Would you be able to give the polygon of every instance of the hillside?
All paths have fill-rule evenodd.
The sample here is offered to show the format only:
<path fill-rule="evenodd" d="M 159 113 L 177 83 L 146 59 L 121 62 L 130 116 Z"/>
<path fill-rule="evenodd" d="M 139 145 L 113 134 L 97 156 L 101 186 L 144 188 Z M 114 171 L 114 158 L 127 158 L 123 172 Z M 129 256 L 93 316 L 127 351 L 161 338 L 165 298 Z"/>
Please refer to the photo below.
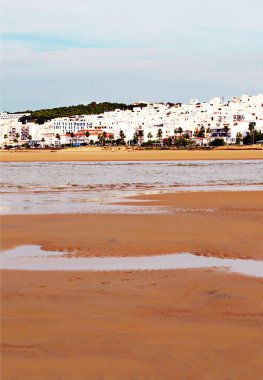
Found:
<path fill-rule="evenodd" d="M 25 116 L 20 119 L 20 121 L 25 122 L 25 121 L 39 123 L 37 124 L 42 124 L 49 120 L 60 117 L 67 117 L 75 115 L 81 115 L 85 114 L 87 115 L 94 114 L 98 114 L 113 111 L 117 109 L 125 110 L 129 109 L 132 110 L 135 105 L 127 105 L 123 103 L 113 103 L 107 102 L 99 103 L 93 102 L 87 105 L 82 104 L 78 105 L 74 105 L 66 107 L 60 107 L 49 109 L 42 109 L 34 111 L 29 110 L 20 112 L 18 113 L 31 113 L 31 116 Z M 141 107 L 145 106 L 145 104 L 142 104 Z"/>

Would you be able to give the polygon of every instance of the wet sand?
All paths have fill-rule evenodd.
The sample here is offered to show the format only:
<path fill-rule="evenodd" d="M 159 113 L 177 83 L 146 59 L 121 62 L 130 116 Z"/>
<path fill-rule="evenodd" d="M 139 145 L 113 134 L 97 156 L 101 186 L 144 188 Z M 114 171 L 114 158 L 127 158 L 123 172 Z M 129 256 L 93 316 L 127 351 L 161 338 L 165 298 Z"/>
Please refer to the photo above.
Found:
<path fill-rule="evenodd" d="M 30 151 L 0 151 L 0 160 L 3 162 L 31 162 L 38 161 L 43 162 L 76 161 L 145 161 L 184 160 L 238 160 L 263 159 L 263 148 L 258 147 L 253 149 L 229 149 L 193 150 L 136 150 L 122 149 L 118 150 L 117 148 L 109 149 L 93 148 L 95 149 L 70 149 L 58 151 L 44 151 L 31 149 Z"/>
<path fill-rule="evenodd" d="M 261 259 L 263 250 L 262 231 L 263 191 L 258 191 L 246 192 L 205 192 L 153 195 L 138 197 L 138 199 L 152 199 L 151 204 L 167 206 L 169 214 L 159 215 L 74 214 L 40 215 L 10 215 L 2 216 L 2 249 L 9 249 L 19 245 L 40 245 L 45 250 L 76 251 L 75 255 L 92 256 L 108 256 L 143 255 L 184 252 L 232 258 L 236 257 Z"/>
<path fill-rule="evenodd" d="M 96 273 L 84 272 L 64 272 L 2 271 L 2 374 L 4 379 L 40 380 L 53 379 L 97 379 L 115 380 L 130 379 L 170 380 L 179 379 L 203 380 L 220 379 L 258 379 L 262 376 L 263 316 L 263 279 L 233 274 L 211 269 L 198 270 L 149 271 L 141 272 L 132 271 Z M 48 250 L 71 250 L 77 248 L 75 255 L 89 256 L 124 255 L 145 255 L 188 251 L 221 257 L 263 259 L 262 236 L 262 214 L 263 192 L 215 192 L 211 193 L 184 193 L 146 196 L 139 199 L 167 207 L 171 213 L 167 215 L 44 215 L 2 216 L 2 250 L 24 244 L 37 244 Z"/>
<path fill-rule="evenodd" d="M 186 379 L 197 380 L 226 379 L 259 380 L 262 374 L 262 323 L 263 319 L 262 296 L 262 279 L 210 271 L 206 270 L 146 272 L 97 273 L 81 272 L 32 272 L 2 271 L 2 320 L 3 330 L 2 339 L 3 379 L 47 380 L 51 379 L 80 380 L 112 380 L 135 379 L 163 380 Z"/>

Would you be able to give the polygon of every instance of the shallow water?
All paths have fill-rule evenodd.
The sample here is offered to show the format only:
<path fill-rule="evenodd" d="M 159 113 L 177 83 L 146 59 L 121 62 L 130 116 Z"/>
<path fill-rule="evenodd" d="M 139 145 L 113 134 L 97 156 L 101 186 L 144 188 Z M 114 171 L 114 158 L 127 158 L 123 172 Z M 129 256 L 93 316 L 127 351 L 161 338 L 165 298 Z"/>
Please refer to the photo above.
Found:
<path fill-rule="evenodd" d="M 263 164 L 262 160 L 250 161 L 229 161 L 176 161 L 154 162 L 55 162 L 43 163 L 39 162 L 27 163 L 1 163 L 1 199 L 0 214 L 7 214 L 80 213 L 103 213 L 107 212 L 126 213 L 147 213 L 166 212 L 155 207 L 125 206 L 108 204 L 114 202 L 118 202 L 125 197 L 132 195 L 180 191 L 239 190 L 263 190 Z"/>
<path fill-rule="evenodd" d="M 199 256 L 187 253 L 132 257 L 93 257 L 89 258 L 77 257 L 62 257 L 66 253 L 60 252 L 44 251 L 38 246 L 21 246 L 11 250 L 1 252 L 1 269 L 16 270 L 73 271 L 119 271 L 134 270 L 138 271 L 147 270 L 195 269 L 200 268 L 209 268 L 222 269 L 241 274 L 259 277 L 263 277 L 263 261 L 234 259 L 224 259 L 209 257 Z"/>

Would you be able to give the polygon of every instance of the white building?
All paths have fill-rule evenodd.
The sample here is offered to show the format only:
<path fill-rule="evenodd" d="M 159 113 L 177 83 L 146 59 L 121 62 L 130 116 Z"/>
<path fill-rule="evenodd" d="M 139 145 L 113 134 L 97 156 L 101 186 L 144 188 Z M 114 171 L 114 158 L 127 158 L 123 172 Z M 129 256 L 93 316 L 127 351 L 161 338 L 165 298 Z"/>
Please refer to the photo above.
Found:
<path fill-rule="evenodd" d="M 59 134 L 61 143 L 69 143 L 69 134 L 85 135 L 85 131 L 89 131 L 90 139 L 96 140 L 104 131 L 109 135 L 113 135 L 115 139 L 119 138 L 120 130 L 124 132 L 126 141 L 132 140 L 135 134 L 139 135 L 139 142 L 157 139 L 158 130 L 161 129 L 163 138 L 175 135 L 175 131 L 179 128 L 192 137 L 201 129 L 206 130 L 206 139 L 223 138 L 229 143 L 235 143 L 238 131 L 244 136 L 249 132 L 249 124 L 254 121 L 256 130 L 263 130 L 263 94 L 253 96 L 243 95 L 226 102 L 222 98 L 216 97 L 207 102 L 200 102 L 196 99 L 192 99 L 188 104 L 177 103 L 173 104 L 156 103 L 144 103 L 144 107 L 140 107 L 136 102 L 133 109 L 124 111 L 117 109 L 112 112 L 107 112 L 97 115 L 78 115 L 54 119 L 42 125 L 30 123 L 24 125 L 18 121 L 18 117 L 11 116 L 12 114 L 1 113 L 0 124 L 0 146 L 5 143 L 4 135 L 8 136 L 10 143 L 18 132 L 21 141 L 25 141 L 28 135 L 32 135 L 32 140 L 38 142 L 44 138 L 47 145 L 55 144 L 57 134 Z"/>

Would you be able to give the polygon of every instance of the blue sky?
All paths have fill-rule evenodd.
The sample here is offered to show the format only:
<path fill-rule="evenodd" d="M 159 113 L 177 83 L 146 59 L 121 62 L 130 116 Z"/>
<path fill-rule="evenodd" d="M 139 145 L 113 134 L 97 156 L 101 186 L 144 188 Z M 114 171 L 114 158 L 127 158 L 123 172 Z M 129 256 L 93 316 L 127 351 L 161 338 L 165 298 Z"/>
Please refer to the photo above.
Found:
<path fill-rule="evenodd" d="M 84 103 L 95 101 L 109 101 L 132 102 L 137 100 L 156 101 L 187 101 L 194 96 L 204 101 L 214 96 L 223 96 L 227 98 L 244 93 L 256 94 L 263 91 L 263 29 L 262 24 L 263 4 L 262 0 L 251 0 L 245 3 L 238 0 L 222 0 L 218 3 L 205 0 L 183 2 L 176 0 L 135 0 L 128 2 L 117 0 L 47 0 L 43 1 L 31 0 L 2 0 L 1 39 L 1 109 L 11 111 Z"/>

